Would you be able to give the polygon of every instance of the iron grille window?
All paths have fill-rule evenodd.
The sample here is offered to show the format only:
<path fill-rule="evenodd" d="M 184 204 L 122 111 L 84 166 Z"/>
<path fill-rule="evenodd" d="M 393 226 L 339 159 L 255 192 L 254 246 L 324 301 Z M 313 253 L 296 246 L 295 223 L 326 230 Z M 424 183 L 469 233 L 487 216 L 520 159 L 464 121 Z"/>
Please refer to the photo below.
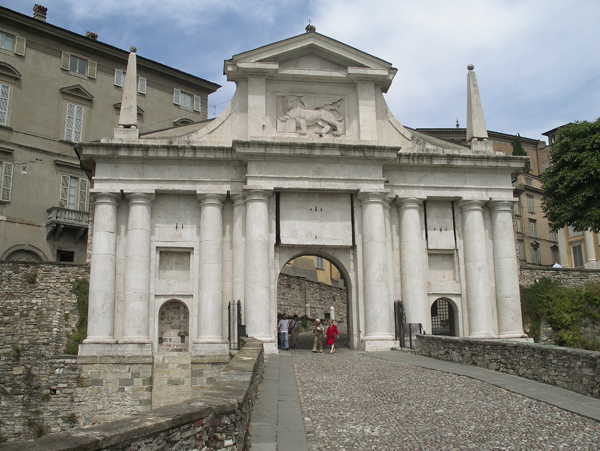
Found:
<path fill-rule="evenodd" d="M 74 260 L 74 252 L 72 251 L 68 251 L 58 250 L 57 253 L 57 261 L 60 262 L 73 262 Z"/>
<path fill-rule="evenodd" d="M 440 335 L 453 336 L 454 334 L 453 316 L 449 302 L 443 299 L 439 299 L 434 302 L 431 308 L 432 335 Z"/>

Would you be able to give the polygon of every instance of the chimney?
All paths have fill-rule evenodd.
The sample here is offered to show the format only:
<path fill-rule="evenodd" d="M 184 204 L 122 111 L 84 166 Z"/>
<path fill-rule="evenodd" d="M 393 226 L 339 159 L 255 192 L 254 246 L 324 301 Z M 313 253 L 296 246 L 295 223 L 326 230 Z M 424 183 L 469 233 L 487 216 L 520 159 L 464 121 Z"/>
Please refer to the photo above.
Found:
<path fill-rule="evenodd" d="M 46 22 L 46 16 L 48 8 L 45 7 L 41 5 L 35 4 L 34 8 L 33 9 L 34 13 L 33 16 L 34 18 L 43 22 Z"/>
<path fill-rule="evenodd" d="M 96 41 L 98 38 L 98 34 L 95 33 L 90 31 L 87 31 L 85 37 Z"/>

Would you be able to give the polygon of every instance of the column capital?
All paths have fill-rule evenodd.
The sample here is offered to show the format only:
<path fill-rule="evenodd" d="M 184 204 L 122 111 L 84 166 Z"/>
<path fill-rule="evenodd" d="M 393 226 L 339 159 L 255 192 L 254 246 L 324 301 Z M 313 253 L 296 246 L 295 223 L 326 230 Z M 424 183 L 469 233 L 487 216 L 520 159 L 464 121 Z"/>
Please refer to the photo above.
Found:
<path fill-rule="evenodd" d="M 402 198 L 398 197 L 395 201 L 396 204 L 399 209 L 416 209 L 420 210 L 422 207 L 424 199 L 418 198 Z"/>
<path fill-rule="evenodd" d="M 357 196 L 361 203 L 361 204 L 372 203 L 376 203 L 383 204 L 385 199 L 387 196 L 388 192 L 376 191 L 359 191 Z"/>
<path fill-rule="evenodd" d="M 244 205 L 246 201 L 243 193 L 239 193 L 235 194 L 231 194 L 230 196 L 234 206 L 237 206 Z"/>
<path fill-rule="evenodd" d="M 96 193 L 92 193 L 91 196 L 93 200 L 96 205 L 101 204 L 118 205 L 121 195 L 116 193 L 98 192 Z"/>
<path fill-rule="evenodd" d="M 129 204 L 151 204 L 155 199 L 155 193 L 125 193 L 125 196 Z"/>
<path fill-rule="evenodd" d="M 247 202 L 251 202 L 258 201 L 267 202 L 272 194 L 273 194 L 273 190 L 265 189 L 244 189 L 244 196 Z"/>
<path fill-rule="evenodd" d="M 510 199 L 494 199 L 490 200 L 487 204 L 493 211 L 509 211 L 512 213 L 514 204 L 519 200 L 515 198 Z"/>
<path fill-rule="evenodd" d="M 472 211 L 477 210 L 481 211 L 486 203 L 486 201 L 484 200 L 475 200 L 463 199 L 458 202 L 459 209 L 460 207 L 462 211 Z"/>
<path fill-rule="evenodd" d="M 384 200 L 384 209 L 386 210 L 390 210 L 391 203 L 394 201 L 394 198 L 390 197 L 386 197 L 382 200 Z"/>
<path fill-rule="evenodd" d="M 208 205 L 216 205 L 222 207 L 224 202 L 226 198 L 226 194 L 208 193 L 196 193 L 197 199 L 201 206 Z"/>

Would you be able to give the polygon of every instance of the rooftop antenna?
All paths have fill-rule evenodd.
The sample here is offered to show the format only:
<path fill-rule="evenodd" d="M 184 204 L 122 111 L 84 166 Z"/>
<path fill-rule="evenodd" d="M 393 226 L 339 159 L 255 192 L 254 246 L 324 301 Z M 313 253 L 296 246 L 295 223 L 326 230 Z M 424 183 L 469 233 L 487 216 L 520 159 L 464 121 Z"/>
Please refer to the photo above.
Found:
<path fill-rule="evenodd" d="M 460 128 L 459 122 L 458 120 L 458 116 L 456 119 L 456 127 L 457 129 Z"/>

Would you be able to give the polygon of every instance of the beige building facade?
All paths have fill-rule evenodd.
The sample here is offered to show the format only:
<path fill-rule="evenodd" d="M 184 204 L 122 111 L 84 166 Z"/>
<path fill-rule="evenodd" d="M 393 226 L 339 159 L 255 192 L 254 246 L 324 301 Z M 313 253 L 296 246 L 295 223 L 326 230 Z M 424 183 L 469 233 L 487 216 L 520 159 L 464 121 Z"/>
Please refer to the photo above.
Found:
<path fill-rule="evenodd" d="M 102 43 L 96 34 L 90 32 L 83 36 L 45 22 L 47 9 L 36 4 L 35 19 L 0 6 L 0 173 L 2 189 L 0 199 L 0 260 L 58 261 L 84 263 L 86 259 L 90 180 L 91 174 L 82 170 L 74 148 L 78 142 L 93 141 L 112 134 L 118 121 L 129 52 Z M 141 133 L 202 121 L 207 119 L 207 97 L 220 86 L 139 56 L 136 83 L 137 98 L 137 124 Z"/>

